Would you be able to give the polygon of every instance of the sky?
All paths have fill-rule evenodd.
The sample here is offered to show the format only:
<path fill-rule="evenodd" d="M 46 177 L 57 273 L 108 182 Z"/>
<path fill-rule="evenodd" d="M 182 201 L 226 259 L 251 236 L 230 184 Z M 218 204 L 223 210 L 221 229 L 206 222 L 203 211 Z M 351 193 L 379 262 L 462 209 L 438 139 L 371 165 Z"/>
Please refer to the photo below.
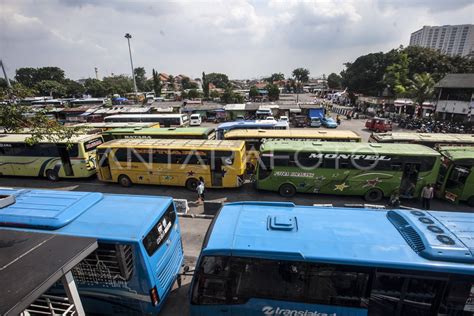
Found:
<path fill-rule="evenodd" d="M 0 55 L 10 76 L 14 76 L 16 68 L 27 67 L 57 66 L 65 70 L 67 77 L 74 79 L 95 77 L 94 67 L 98 68 L 99 77 L 131 73 L 127 42 L 123 35 L 130 32 L 134 67 L 144 67 L 149 77 L 153 68 L 160 72 L 200 77 L 202 72 L 224 72 L 232 79 L 245 79 L 260 78 L 279 71 L 289 77 L 293 69 L 300 67 L 308 68 L 312 77 L 344 70 L 343 63 L 355 60 L 358 56 L 408 45 L 410 33 L 426 25 L 434 25 L 474 23 L 474 2 L 470 0 L 357 0 L 329 1 L 223 0 L 219 1 L 185 0 L 166 1 L 136 0 L 0 0 Z"/>

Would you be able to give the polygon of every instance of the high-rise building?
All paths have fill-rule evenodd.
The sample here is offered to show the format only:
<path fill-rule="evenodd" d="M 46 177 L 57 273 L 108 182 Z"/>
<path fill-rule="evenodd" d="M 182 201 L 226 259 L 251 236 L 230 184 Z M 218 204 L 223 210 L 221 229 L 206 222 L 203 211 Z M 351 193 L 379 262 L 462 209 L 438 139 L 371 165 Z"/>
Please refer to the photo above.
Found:
<path fill-rule="evenodd" d="M 472 56 L 474 53 L 474 25 L 470 24 L 464 24 L 462 25 L 427 26 L 426 26 L 412 33 L 410 39 L 410 46 L 418 46 L 431 48 L 439 51 L 444 54 L 451 56 L 459 55 L 462 56 Z"/>

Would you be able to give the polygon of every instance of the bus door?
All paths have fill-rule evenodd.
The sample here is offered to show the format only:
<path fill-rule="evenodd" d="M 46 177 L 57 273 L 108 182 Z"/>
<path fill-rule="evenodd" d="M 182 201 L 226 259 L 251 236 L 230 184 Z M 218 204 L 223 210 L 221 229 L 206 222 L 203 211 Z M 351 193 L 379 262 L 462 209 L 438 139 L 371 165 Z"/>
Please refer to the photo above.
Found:
<path fill-rule="evenodd" d="M 97 166 L 98 164 L 100 178 L 104 180 L 111 180 L 112 178 L 109 161 L 107 149 L 103 149 L 99 148 L 98 150 L 97 148 Z"/>
<path fill-rule="evenodd" d="M 419 163 L 405 163 L 403 166 L 403 172 L 400 187 L 400 196 L 407 198 L 411 198 L 415 197 L 416 192 L 416 187 L 421 164 Z"/>
<path fill-rule="evenodd" d="M 222 158 L 218 155 L 215 158 L 213 163 L 211 163 L 211 185 L 214 187 L 221 187 L 223 184 L 223 178 L 224 174 Z"/>
<path fill-rule="evenodd" d="M 68 149 L 66 144 L 60 144 L 56 147 L 58 148 L 59 157 L 61 158 L 62 166 L 64 170 L 66 176 L 74 176 L 74 173 Z"/>
<path fill-rule="evenodd" d="M 459 200 L 463 198 L 463 192 L 466 187 L 466 183 L 468 179 L 471 174 L 472 168 L 468 166 L 457 165 L 453 165 L 451 169 L 446 182 L 445 191 L 445 198 L 453 202 L 459 202 Z M 467 196 L 468 199 L 471 196 Z"/>
<path fill-rule="evenodd" d="M 437 314 L 437 309 L 447 283 L 447 279 L 443 278 L 417 276 L 392 273 L 377 273 L 371 291 L 368 312 L 368 316 L 382 316 L 389 315 L 398 316 L 407 315 L 428 316 Z"/>

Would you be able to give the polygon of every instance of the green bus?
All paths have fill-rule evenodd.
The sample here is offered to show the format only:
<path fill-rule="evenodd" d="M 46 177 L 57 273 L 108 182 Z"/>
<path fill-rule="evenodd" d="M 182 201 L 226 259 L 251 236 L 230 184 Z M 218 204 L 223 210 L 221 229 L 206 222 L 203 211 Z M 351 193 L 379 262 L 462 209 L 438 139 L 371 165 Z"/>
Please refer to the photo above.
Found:
<path fill-rule="evenodd" d="M 75 136 L 67 141 L 55 143 L 46 140 L 42 140 L 33 145 L 29 145 L 25 140 L 32 135 L 26 134 L 0 134 L 0 176 L 14 176 L 45 177 L 52 181 L 56 181 L 62 178 L 86 178 L 96 174 L 96 170 L 95 157 L 96 147 L 102 144 L 104 139 L 99 135 L 83 135 Z"/>
<path fill-rule="evenodd" d="M 368 202 L 375 202 L 391 195 L 395 190 L 400 189 L 400 197 L 409 198 L 419 197 L 422 187 L 436 182 L 440 163 L 440 153 L 430 148 L 415 144 L 377 144 L 341 142 L 281 141 L 269 141 L 262 145 L 256 179 L 256 185 L 258 189 L 276 191 L 284 197 L 291 197 L 297 192 L 363 196 Z"/>
<path fill-rule="evenodd" d="M 474 206 L 474 147 L 458 146 L 444 146 L 439 148 L 439 152 L 441 153 L 441 164 L 437 184 L 437 197 L 445 199 L 457 203 L 461 201 L 466 201 L 470 206 Z"/>
<path fill-rule="evenodd" d="M 173 127 L 169 128 L 116 128 L 101 132 L 106 141 L 114 139 L 135 139 L 137 138 L 152 139 L 215 139 L 215 132 L 214 128 L 206 127 L 188 127 L 176 128 Z"/>

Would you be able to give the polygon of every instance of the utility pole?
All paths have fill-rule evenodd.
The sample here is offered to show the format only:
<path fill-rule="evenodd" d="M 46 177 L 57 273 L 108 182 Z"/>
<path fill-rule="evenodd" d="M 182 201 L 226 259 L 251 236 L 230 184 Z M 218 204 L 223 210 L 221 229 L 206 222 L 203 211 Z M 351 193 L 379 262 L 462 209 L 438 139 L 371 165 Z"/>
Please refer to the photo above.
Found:
<path fill-rule="evenodd" d="M 130 39 L 133 37 L 128 33 L 126 33 L 125 36 L 125 38 L 127 38 L 129 50 L 130 60 L 131 64 L 132 76 L 133 80 L 134 88 L 135 95 L 137 95 L 137 88 L 135 76 L 134 71 L 132 56 L 130 43 Z"/>
<path fill-rule="evenodd" d="M 11 89 L 11 87 L 12 89 L 11 84 L 7 75 L 4 65 L 2 60 L 0 60 L 0 64 L 2 68 L 5 80 L 6 80 L 8 88 Z"/>
<path fill-rule="evenodd" d="M 96 79 L 99 80 L 98 72 L 98 68 L 96 67 L 94 67 Z"/>

